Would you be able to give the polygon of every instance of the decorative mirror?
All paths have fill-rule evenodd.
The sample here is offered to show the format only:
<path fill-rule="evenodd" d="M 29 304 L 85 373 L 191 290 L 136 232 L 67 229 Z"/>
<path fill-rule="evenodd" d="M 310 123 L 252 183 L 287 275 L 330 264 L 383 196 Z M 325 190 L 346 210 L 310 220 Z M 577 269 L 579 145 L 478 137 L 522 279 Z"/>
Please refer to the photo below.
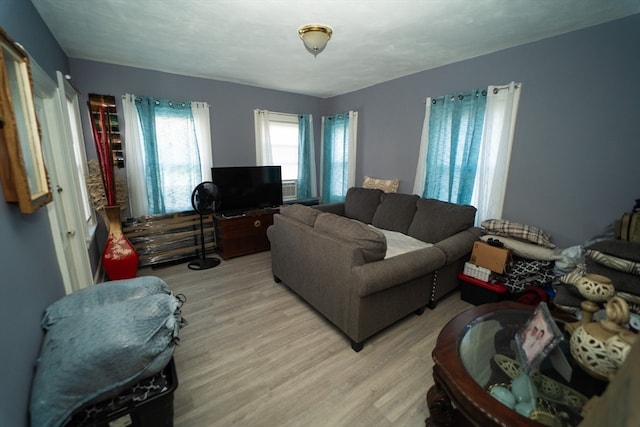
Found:
<path fill-rule="evenodd" d="M 5 201 L 18 203 L 21 213 L 33 213 L 40 207 L 51 201 L 52 197 L 43 155 L 40 134 L 33 101 L 31 73 L 28 54 L 18 45 L 0 28 L 0 180 L 2 184 Z"/>

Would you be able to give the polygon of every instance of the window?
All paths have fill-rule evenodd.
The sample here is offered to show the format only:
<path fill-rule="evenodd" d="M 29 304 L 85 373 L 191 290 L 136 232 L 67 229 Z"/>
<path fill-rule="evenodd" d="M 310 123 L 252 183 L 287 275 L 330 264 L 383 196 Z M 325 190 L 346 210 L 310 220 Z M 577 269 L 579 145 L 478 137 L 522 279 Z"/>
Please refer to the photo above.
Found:
<path fill-rule="evenodd" d="M 210 174 L 211 158 L 209 107 L 207 103 L 138 97 L 127 93 L 123 98 L 123 114 L 126 125 L 124 141 L 127 161 L 127 177 L 130 200 L 131 216 L 138 216 L 188 211 L 192 210 L 191 195 L 194 188 Z"/>
<path fill-rule="evenodd" d="M 294 181 L 298 179 L 298 136 L 299 132 L 298 119 L 297 115 L 291 114 L 271 113 L 269 116 L 269 129 L 271 148 L 272 161 L 274 165 L 281 165 L 283 181 Z"/>
<path fill-rule="evenodd" d="M 313 198 L 317 198 L 317 193 L 313 128 L 313 120 L 311 114 L 298 114 L 277 113 L 255 109 L 254 113 L 256 142 L 256 164 L 260 166 L 280 165 L 282 169 L 283 191 L 283 199 L 288 201 Z"/>
<path fill-rule="evenodd" d="M 490 86 L 486 89 L 454 94 L 435 99 L 427 98 L 421 143 L 413 193 L 456 203 L 471 204 L 477 208 L 476 224 L 486 219 L 501 218 L 521 84 L 513 82 L 507 85 Z"/>
<path fill-rule="evenodd" d="M 334 203 L 344 201 L 349 188 L 355 186 L 356 151 L 357 143 L 357 125 L 358 113 L 354 111 L 322 117 L 322 179 L 322 203 Z"/>

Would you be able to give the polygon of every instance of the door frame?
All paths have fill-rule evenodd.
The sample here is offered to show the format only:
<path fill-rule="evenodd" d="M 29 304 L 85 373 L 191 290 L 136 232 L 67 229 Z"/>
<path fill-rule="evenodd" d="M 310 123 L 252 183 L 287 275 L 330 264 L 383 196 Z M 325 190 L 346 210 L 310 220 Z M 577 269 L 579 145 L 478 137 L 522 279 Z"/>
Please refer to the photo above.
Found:
<path fill-rule="evenodd" d="M 58 85 L 32 60 L 31 65 L 35 96 L 42 100 L 43 117 L 39 117 L 43 134 L 43 148 L 53 194 L 53 202 L 47 205 L 47 209 L 56 255 L 67 294 L 94 284 L 94 280 L 89 255 L 89 246 L 95 233 L 96 223 L 94 213 L 88 221 L 84 218 L 80 187 L 80 179 L 73 146 L 69 141 L 73 141 L 74 133 L 71 127 L 72 120 L 68 117 L 74 109 L 77 116 L 76 124 L 80 123 L 77 94 L 65 80 L 61 73 L 57 71 Z M 86 166 L 86 158 L 84 141 L 80 140 L 81 152 L 84 156 L 81 160 Z M 82 133 L 75 131 L 76 136 L 82 139 Z M 72 106 L 70 110 L 68 103 Z"/>

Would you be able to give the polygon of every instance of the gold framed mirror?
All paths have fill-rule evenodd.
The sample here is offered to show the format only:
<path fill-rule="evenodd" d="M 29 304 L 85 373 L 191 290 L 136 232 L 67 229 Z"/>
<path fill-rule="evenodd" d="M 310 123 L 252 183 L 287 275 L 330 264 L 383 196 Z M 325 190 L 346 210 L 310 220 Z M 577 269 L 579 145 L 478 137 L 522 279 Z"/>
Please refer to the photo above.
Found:
<path fill-rule="evenodd" d="M 50 185 L 44 161 L 40 132 L 34 106 L 31 73 L 28 54 L 18 45 L 0 27 L 0 180 L 2 184 L 4 196 L 7 202 L 18 203 L 20 211 L 27 214 L 35 212 L 39 208 L 52 200 Z"/>

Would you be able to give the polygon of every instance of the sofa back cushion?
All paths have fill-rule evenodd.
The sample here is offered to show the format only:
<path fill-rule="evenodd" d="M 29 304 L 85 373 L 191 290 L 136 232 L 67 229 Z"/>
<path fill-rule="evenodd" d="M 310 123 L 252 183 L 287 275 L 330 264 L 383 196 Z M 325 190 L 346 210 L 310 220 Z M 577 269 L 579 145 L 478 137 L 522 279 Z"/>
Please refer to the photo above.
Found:
<path fill-rule="evenodd" d="M 320 213 L 316 219 L 315 230 L 345 241 L 353 243 L 361 249 L 365 261 L 368 262 L 380 260 L 385 257 L 387 246 L 385 237 L 380 231 L 376 230 L 361 222 L 329 213 Z"/>
<path fill-rule="evenodd" d="M 310 226 L 313 227 L 315 223 L 317 217 L 320 213 L 320 211 L 311 207 L 299 204 L 291 204 L 293 205 L 284 206 L 280 208 L 280 214 L 287 217 L 291 218 Z"/>
<path fill-rule="evenodd" d="M 382 195 L 381 203 L 378 206 L 372 219 L 371 224 L 376 227 L 388 230 L 400 232 L 406 234 L 411 224 L 416 211 L 416 203 L 419 198 L 417 195 L 412 195 L 397 193 L 386 193 Z"/>
<path fill-rule="evenodd" d="M 345 217 L 355 219 L 367 224 L 370 224 L 380 202 L 383 191 L 379 189 L 369 189 L 358 187 L 353 187 L 348 189 L 345 201 Z"/>
<path fill-rule="evenodd" d="M 436 243 L 442 240 L 474 225 L 476 211 L 475 207 L 467 205 L 460 205 L 433 199 L 421 198 L 416 203 L 417 209 L 408 231 L 408 235 L 429 243 Z"/>

